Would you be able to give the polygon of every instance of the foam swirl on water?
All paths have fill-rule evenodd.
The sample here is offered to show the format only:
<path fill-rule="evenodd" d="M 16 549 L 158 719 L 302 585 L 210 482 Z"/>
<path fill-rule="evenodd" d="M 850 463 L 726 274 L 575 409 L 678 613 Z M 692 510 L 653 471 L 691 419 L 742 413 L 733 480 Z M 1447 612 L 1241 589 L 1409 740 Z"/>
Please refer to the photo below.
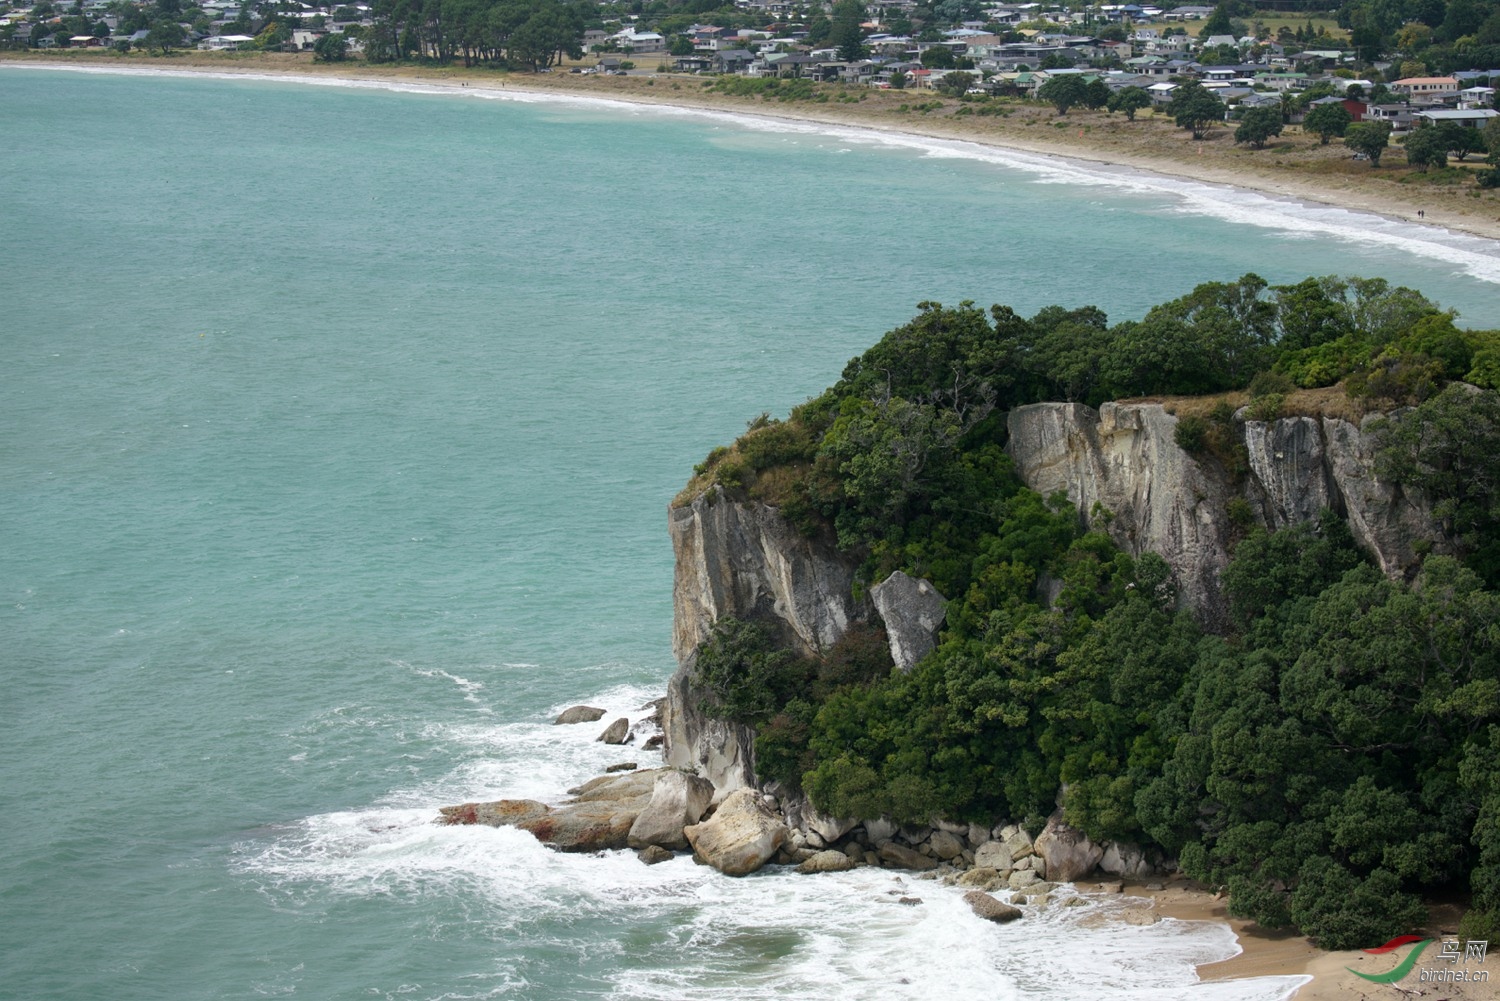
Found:
<path fill-rule="evenodd" d="M 1096 918 L 1127 903 L 1108 897 L 1081 907 L 1028 908 L 1026 920 L 999 927 L 973 916 L 957 888 L 878 868 L 806 877 L 773 868 L 734 880 L 681 856 L 660 866 L 643 866 L 630 851 L 579 855 L 552 852 L 518 829 L 437 825 L 437 807 L 462 800 L 510 797 L 557 800 L 565 788 L 598 773 L 607 760 L 638 760 L 643 768 L 660 764 L 657 755 L 595 743 L 598 729 L 618 714 L 639 722 L 651 690 L 619 686 L 579 700 L 608 710 L 600 723 L 554 727 L 549 719 L 439 727 L 437 737 L 468 757 L 440 781 L 398 791 L 368 808 L 315 815 L 238 847 L 237 867 L 265 893 L 293 908 L 327 893 L 339 897 L 450 902 L 465 928 L 492 938 L 502 961 L 491 994 L 525 996 L 538 985 L 521 974 L 528 951 L 573 957 L 595 975 L 563 992 L 625 1001 L 809 997 L 924 1001 L 935 996 L 988 1001 L 1130 999 L 1149 1001 L 1281 1001 L 1307 979 L 1293 976 L 1199 984 L 1193 967 L 1238 951 L 1227 926 L 1166 920 L 1144 928 Z"/>

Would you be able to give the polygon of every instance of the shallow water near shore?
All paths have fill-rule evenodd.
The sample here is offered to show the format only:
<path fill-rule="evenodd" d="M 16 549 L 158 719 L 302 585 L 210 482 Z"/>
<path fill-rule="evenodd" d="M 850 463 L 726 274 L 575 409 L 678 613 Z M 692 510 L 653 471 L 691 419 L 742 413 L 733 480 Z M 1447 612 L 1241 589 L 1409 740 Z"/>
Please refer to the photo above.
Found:
<path fill-rule="evenodd" d="M 0 700 L 0 998 L 309 998 L 1088 997 L 1272 1001 L 1296 979 L 1195 985 L 1191 965 L 1234 950 L 1227 929 L 1167 922 L 1148 928 L 1083 926 L 1084 908 L 996 929 L 968 915 L 955 892 L 907 879 L 923 906 L 894 905 L 892 873 L 726 880 L 683 859 L 649 870 L 630 857 L 556 856 L 519 832 L 434 827 L 437 806 L 467 799 L 555 795 L 614 761 L 653 757 L 595 744 L 595 726 L 550 727 L 557 710 L 584 701 L 636 718 L 670 675 L 671 558 L 664 507 L 702 456 L 763 410 L 779 413 L 830 383 L 847 360 L 928 300 L 1101 306 L 1121 320 L 1204 282 L 1256 271 L 1274 283 L 1332 272 L 1387 276 L 1491 326 L 1495 288 L 1477 262 L 1331 234 L 1311 209 L 1301 230 L 1194 214 L 1194 196 L 966 155 L 821 130 L 631 109 L 260 80 L 0 70 L 0 133 L 25 138 L 0 150 L 5 365 L 0 366 L 0 590 L 6 697 Z"/>

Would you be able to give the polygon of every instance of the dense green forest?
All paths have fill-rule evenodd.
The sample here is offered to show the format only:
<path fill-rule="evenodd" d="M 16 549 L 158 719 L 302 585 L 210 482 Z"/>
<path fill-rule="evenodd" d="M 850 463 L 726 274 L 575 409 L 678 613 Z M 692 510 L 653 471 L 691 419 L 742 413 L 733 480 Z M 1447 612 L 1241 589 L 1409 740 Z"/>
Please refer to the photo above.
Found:
<path fill-rule="evenodd" d="M 1337 11 L 1339 25 L 1350 30 L 1349 44 L 1361 58 L 1371 62 L 1383 54 L 1396 55 L 1418 62 L 1425 70 L 1445 72 L 1500 67 L 1500 4 L 1492 0 L 1346 0 Z"/>
<path fill-rule="evenodd" d="M 837 384 L 780 421 L 762 415 L 736 444 L 709 455 L 689 492 L 717 484 L 734 495 L 774 503 L 807 535 L 824 535 L 862 562 L 862 587 L 898 569 L 930 579 L 951 601 L 938 648 L 908 673 L 893 672 L 881 633 L 859 627 L 819 660 L 793 657 L 769 624 L 722 619 L 695 661 L 713 713 L 755 726 L 758 773 L 804 790 L 820 808 L 841 816 L 1043 821 L 1060 798 L 1066 819 L 1097 839 L 1124 839 L 1159 848 L 1194 878 L 1229 888 L 1232 912 L 1271 927 L 1293 925 L 1331 947 L 1368 946 L 1421 922 L 1420 892 L 1473 890 L 1472 932 L 1500 913 L 1500 509 L 1500 331 L 1466 331 L 1421 294 L 1374 280 L 1323 278 L 1275 288 L 1253 275 L 1207 286 L 1113 327 L 1100 309 L 1048 307 L 1027 320 L 1005 307 L 921 305 L 919 314 L 848 365 Z M 1027 402 L 1250 390 L 1255 415 L 1270 418 L 1298 400 L 1297 388 L 1338 384 L 1371 410 L 1411 407 L 1379 429 L 1381 475 L 1428 489 L 1454 556 L 1429 556 L 1410 582 L 1386 580 L 1358 549 L 1338 517 L 1268 535 L 1231 509 L 1240 537 L 1223 580 L 1230 627 L 1213 635 L 1176 607 L 1169 566 L 1153 553 L 1132 559 L 1059 496 L 1044 498 L 1022 486 L 1005 452 L 1005 411 Z M 1224 404 L 1201 422 L 1179 421 L 1178 441 L 1214 462 L 1234 463 L 1234 409 Z"/>
<path fill-rule="evenodd" d="M 466 66 L 482 63 L 508 64 L 533 71 L 550 66 L 564 56 L 581 57 L 583 32 L 597 16 L 597 6 L 584 0 L 377 0 L 375 24 L 369 42 L 370 58 L 377 61 L 428 57 L 444 63 L 460 57 Z"/>

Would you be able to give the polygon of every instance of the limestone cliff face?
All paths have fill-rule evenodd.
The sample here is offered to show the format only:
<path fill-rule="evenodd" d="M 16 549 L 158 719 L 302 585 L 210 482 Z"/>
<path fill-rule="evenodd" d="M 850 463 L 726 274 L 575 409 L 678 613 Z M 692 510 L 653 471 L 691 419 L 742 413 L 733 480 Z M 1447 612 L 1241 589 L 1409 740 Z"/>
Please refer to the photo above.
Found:
<path fill-rule="evenodd" d="M 715 784 L 717 800 L 738 788 L 753 785 L 753 733 L 746 727 L 704 716 L 693 683 L 693 657 L 715 622 L 725 616 L 765 622 L 781 630 L 788 645 L 806 656 L 823 652 L 840 639 L 852 623 L 870 615 L 869 605 L 851 596 L 855 566 L 830 543 L 803 537 L 770 506 L 733 501 L 716 486 L 689 504 L 669 511 L 669 528 L 675 555 L 673 647 L 679 666 L 669 685 L 663 719 L 667 764 L 699 771 Z"/>
<path fill-rule="evenodd" d="M 1009 415 L 1010 452 L 1025 483 L 1042 494 L 1064 491 L 1091 526 L 1104 528 L 1133 556 L 1155 550 L 1173 566 L 1182 601 L 1212 624 L 1224 613 L 1218 575 L 1227 563 L 1231 524 L 1226 509 L 1231 498 L 1242 497 L 1260 523 L 1274 529 L 1313 519 L 1326 507 L 1346 517 L 1356 540 L 1368 550 L 1387 574 L 1400 575 L 1415 562 L 1414 542 L 1432 539 L 1431 509 L 1425 498 L 1375 478 L 1374 445 L 1368 418 L 1360 426 L 1337 418 L 1290 417 L 1269 422 L 1248 421 L 1238 424 L 1248 456 L 1249 472 L 1239 484 L 1215 461 L 1200 461 L 1175 444 L 1176 419 L 1159 404 L 1105 404 L 1097 411 L 1078 404 L 1047 403 L 1018 408 Z"/>
<path fill-rule="evenodd" d="M 673 649 L 679 664 L 696 650 L 719 618 L 726 616 L 770 622 L 786 632 L 786 639 L 802 655 L 821 653 L 843 636 L 851 622 L 867 614 L 867 607 L 850 597 L 855 567 L 830 544 L 801 536 L 772 506 L 732 501 L 716 486 L 687 505 L 669 511 L 669 528 L 675 555 Z"/>

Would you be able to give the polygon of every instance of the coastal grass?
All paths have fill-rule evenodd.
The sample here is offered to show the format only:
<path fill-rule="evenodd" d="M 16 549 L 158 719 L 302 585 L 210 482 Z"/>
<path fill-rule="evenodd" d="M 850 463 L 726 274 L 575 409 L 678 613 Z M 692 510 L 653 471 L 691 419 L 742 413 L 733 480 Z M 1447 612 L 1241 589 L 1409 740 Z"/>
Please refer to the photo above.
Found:
<path fill-rule="evenodd" d="M 1351 397 L 1347 392 L 1343 382 L 1333 386 L 1294 390 L 1283 397 L 1277 416 L 1286 417 L 1338 418 L 1357 424 L 1372 408 L 1368 400 Z M 1181 419 L 1192 418 L 1207 419 L 1224 404 L 1235 410 L 1251 404 L 1250 394 L 1246 390 L 1200 396 L 1170 396 L 1146 397 L 1119 401 L 1123 403 L 1160 403 L 1165 411 Z"/>

